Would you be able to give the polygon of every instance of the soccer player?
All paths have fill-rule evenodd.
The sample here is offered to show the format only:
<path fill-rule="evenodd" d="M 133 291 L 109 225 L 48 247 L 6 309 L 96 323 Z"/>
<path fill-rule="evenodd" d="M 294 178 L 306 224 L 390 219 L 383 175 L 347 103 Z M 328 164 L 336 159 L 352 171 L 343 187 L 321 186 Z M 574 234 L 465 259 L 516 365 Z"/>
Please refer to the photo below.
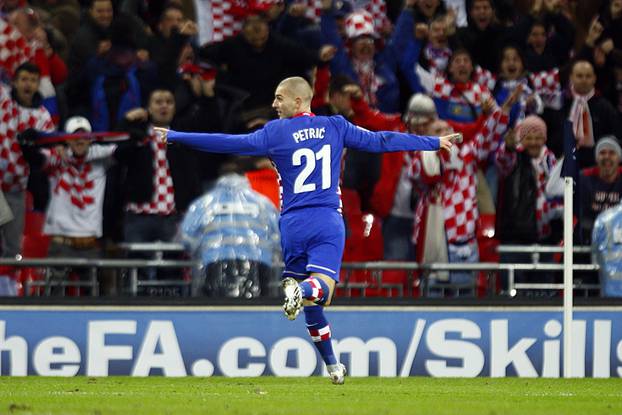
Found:
<path fill-rule="evenodd" d="M 207 133 L 183 133 L 156 127 L 163 140 L 179 143 L 209 152 L 270 157 L 280 176 L 282 191 L 282 202 L 280 222 L 281 240 L 285 266 L 283 285 L 285 294 L 284 311 L 288 319 L 294 320 L 303 307 L 308 331 L 326 365 L 331 381 L 335 384 L 343 384 L 347 368 L 338 362 L 332 348 L 330 328 L 322 309 L 330 304 L 338 280 L 345 239 L 344 223 L 342 218 L 339 182 L 342 153 L 345 147 L 371 152 L 384 152 L 418 150 L 449 150 L 460 134 L 437 137 L 419 136 L 395 132 L 371 132 L 353 125 L 340 116 L 317 117 L 309 111 L 313 90 L 303 78 L 293 77 L 284 80 L 277 86 L 273 106 L 280 119 L 268 122 L 263 128 L 250 134 L 234 135 Z"/>

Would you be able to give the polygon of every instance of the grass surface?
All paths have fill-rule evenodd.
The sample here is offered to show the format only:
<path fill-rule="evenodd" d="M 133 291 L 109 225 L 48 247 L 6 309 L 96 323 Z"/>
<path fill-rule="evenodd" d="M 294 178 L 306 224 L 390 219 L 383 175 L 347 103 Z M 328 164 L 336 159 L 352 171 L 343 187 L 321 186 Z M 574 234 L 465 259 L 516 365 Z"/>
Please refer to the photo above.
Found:
<path fill-rule="evenodd" d="M 515 378 L 495 379 L 486 378 L 468 379 L 410 378 L 348 378 L 344 386 L 333 386 L 326 378 L 221 378 L 164 378 L 160 377 L 142 378 L 115 377 L 103 378 L 51 378 L 35 377 L 15 378 L 1 377 L 0 382 L 0 414 L 87 414 L 91 415 L 124 414 L 264 414 L 268 415 L 329 414 L 374 414 L 454 414 L 461 415 L 526 414 L 530 415 L 547 414 L 622 414 L 622 379 L 519 379 Z"/>

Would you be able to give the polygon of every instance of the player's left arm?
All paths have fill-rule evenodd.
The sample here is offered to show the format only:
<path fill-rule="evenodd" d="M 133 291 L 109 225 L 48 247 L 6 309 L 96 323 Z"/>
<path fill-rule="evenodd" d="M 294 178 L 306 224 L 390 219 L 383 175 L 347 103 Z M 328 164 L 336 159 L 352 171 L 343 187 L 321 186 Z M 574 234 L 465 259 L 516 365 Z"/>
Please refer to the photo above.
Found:
<path fill-rule="evenodd" d="M 376 132 L 372 132 L 360 127 L 355 126 L 344 120 L 343 127 L 344 141 L 345 147 L 353 148 L 358 150 L 370 152 L 420 151 L 436 151 L 440 149 L 449 149 L 461 134 L 453 134 L 449 136 L 438 137 L 436 136 L 421 136 L 405 133 L 384 131 Z"/>
<path fill-rule="evenodd" d="M 218 133 L 190 133 L 180 132 L 163 128 L 154 127 L 154 129 L 161 139 L 166 142 L 179 143 L 201 151 L 216 153 L 222 153 L 255 156 L 268 156 L 268 135 L 265 127 L 250 134 L 244 134 L 234 135 Z"/>

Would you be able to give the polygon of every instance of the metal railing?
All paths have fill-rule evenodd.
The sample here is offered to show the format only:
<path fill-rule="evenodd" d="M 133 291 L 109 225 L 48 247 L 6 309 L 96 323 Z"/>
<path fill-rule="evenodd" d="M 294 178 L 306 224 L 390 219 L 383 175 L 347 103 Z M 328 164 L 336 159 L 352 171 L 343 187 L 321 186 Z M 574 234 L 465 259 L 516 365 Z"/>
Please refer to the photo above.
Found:
<path fill-rule="evenodd" d="M 99 295 L 99 285 L 97 279 L 97 269 L 115 269 L 128 271 L 128 295 L 136 296 L 140 287 L 155 287 L 165 285 L 191 286 L 192 281 L 176 280 L 140 280 L 138 274 L 138 270 L 146 268 L 194 268 L 200 265 L 199 261 L 189 260 L 167 260 L 157 259 L 151 260 L 129 259 L 93 259 L 71 258 L 23 258 L 19 257 L 14 259 L 6 258 L 0 258 L 0 265 L 22 268 L 44 268 L 44 280 L 24 281 L 24 294 L 29 295 L 32 288 L 43 287 L 47 295 L 54 286 L 65 287 L 73 286 L 90 288 L 92 297 Z M 51 271 L 55 268 L 80 268 L 89 270 L 89 278 L 85 281 L 75 281 L 55 280 L 51 279 Z"/>
<path fill-rule="evenodd" d="M 563 284 L 524 284 L 515 282 L 516 271 L 563 271 L 563 264 L 514 264 L 480 263 L 456 264 L 447 263 L 421 264 L 409 262 L 363 262 L 361 263 L 344 263 L 342 267 L 344 274 L 340 288 L 350 295 L 353 290 L 359 290 L 361 296 L 365 296 L 365 290 L 374 287 L 388 290 L 388 296 L 396 289 L 398 296 L 411 296 L 417 283 L 420 282 L 423 296 L 428 292 L 429 276 L 434 271 L 480 271 L 487 272 L 491 292 L 496 293 L 496 273 L 507 271 L 507 295 L 514 296 L 520 289 L 549 289 L 558 290 L 563 288 Z M 47 258 L 43 259 L 0 259 L 0 265 L 7 265 L 22 268 L 46 268 L 45 276 L 49 275 L 49 270 L 56 267 L 86 268 L 90 270 L 89 281 L 52 281 L 47 277 L 42 280 L 24 282 L 24 290 L 27 295 L 31 288 L 45 287 L 48 294 L 50 286 L 59 285 L 64 287 L 73 286 L 92 288 L 91 295 L 95 296 L 99 294 L 96 270 L 109 268 L 128 270 L 128 294 L 134 296 L 138 294 L 140 288 L 174 285 L 192 288 L 193 280 L 147 280 L 139 279 L 138 270 L 144 268 L 193 268 L 201 266 L 197 261 L 177 260 L 99 259 L 101 260 L 67 258 Z M 383 281 L 383 271 L 406 271 L 406 283 L 388 283 Z M 372 281 L 357 282 L 352 280 L 353 273 L 358 270 L 371 271 Z M 576 271 L 597 271 L 599 267 L 593 264 L 575 264 L 572 268 Z M 464 285 L 456 285 L 446 284 L 445 289 L 475 289 L 474 284 Z M 597 290 L 599 285 L 575 284 L 575 288 Z M 197 290 L 191 289 L 192 295 L 196 295 Z M 414 276 L 418 271 L 419 277 Z"/>
<path fill-rule="evenodd" d="M 489 283 L 488 287 L 492 292 L 496 292 L 496 279 L 494 274 L 501 272 L 507 272 L 507 295 L 512 296 L 517 295 L 517 290 L 526 289 L 558 290 L 563 288 L 563 284 L 537 283 L 515 283 L 516 271 L 534 271 L 538 272 L 553 271 L 563 272 L 563 264 L 514 264 L 492 263 L 444 263 L 422 264 L 410 262 L 362 262 L 360 263 L 344 263 L 342 268 L 345 272 L 345 276 L 342 281 L 342 288 L 347 291 L 358 290 L 360 295 L 364 296 L 366 289 L 376 287 L 388 290 L 389 296 L 393 289 L 397 290 L 399 296 L 403 296 L 403 285 L 382 283 L 382 270 L 405 271 L 407 276 L 406 291 L 406 296 L 411 296 L 416 285 L 415 273 L 420 272 L 421 276 L 420 280 L 422 295 L 426 295 L 429 288 L 429 276 L 432 272 L 441 271 L 482 271 L 487 272 Z M 350 278 L 354 270 L 361 270 L 370 271 L 374 280 L 372 284 L 368 282 L 352 282 Z M 594 264 L 574 264 L 573 271 L 599 271 L 599 266 Z M 451 289 L 476 289 L 475 283 L 458 285 L 445 284 L 444 288 Z M 574 284 L 574 289 L 597 290 L 601 287 L 597 284 L 581 284 Z M 439 287 L 443 288 L 442 282 Z"/>
<path fill-rule="evenodd" d="M 342 265 L 343 272 L 339 288 L 348 296 L 357 291 L 360 296 L 365 296 L 368 289 L 377 288 L 383 290 L 385 296 L 413 296 L 414 290 L 419 289 L 421 296 L 429 296 L 432 273 L 443 271 L 466 271 L 486 273 L 487 285 L 490 295 L 496 295 L 498 276 L 506 279 L 506 288 L 501 295 L 515 296 L 519 290 L 563 290 L 563 284 L 545 283 L 516 283 L 516 271 L 553 272 L 563 272 L 563 264 L 551 263 L 541 263 L 539 253 L 560 253 L 564 248 L 556 246 L 543 246 L 503 245 L 498 247 L 498 253 L 525 253 L 532 254 L 532 263 L 445 263 L 423 264 L 412 262 L 387 261 L 348 263 Z M 155 259 L 93 259 L 71 258 L 0 258 L 0 265 L 14 266 L 20 268 L 43 268 L 44 279 L 24 282 L 24 292 L 27 296 L 33 291 L 38 294 L 44 288 L 44 295 L 48 295 L 53 287 L 85 287 L 91 289 L 90 294 L 94 296 L 100 295 L 97 277 L 97 269 L 115 269 L 123 271 L 126 278 L 127 295 L 136 296 L 141 288 L 169 286 L 187 287 L 191 296 L 199 295 L 200 290 L 194 278 L 153 280 L 139 278 L 139 270 L 149 268 L 161 269 L 174 268 L 190 270 L 199 268 L 201 264 L 194 260 L 174 260 L 162 259 L 165 252 L 183 252 L 183 247 L 180 243 L 156 243 L 132 243 L 120 244 L 120 248 L 127 252 L 153 253 Z M 55 280 L 50 277 L 52 269 L 60 267 L 80 268 L 88 269 L 88 279 L 77 281 Z M 435 284 L 436 289 L 458 289 L 475 290 L 477 278 L 473 278 L 473 284 Z M 406 273 L 405 281 L 395 282 L 388 282 L 383 279 L 384 271 L 401 271 Z M 595 264 L 574 264 L 573 271 L 597 272 L 599 267 Z M 587 290 L 597 290 L 601 287 L 597 284 L 575 283 L 575 289 Z M 357 270 L 370 272 L 370 277 L 362 281 L 355 278 Z M 573 252 L 582 254 L 589 253 L 589 247 L 575 247 Z M 275 265 L 275 272 L 283 266 Z"/>
<path fill-rule="evenodd" d="M 499 245 L 497 249 L 499 254 L 531 254 L 531 264 L 552 265 L 554 267 L 542 267 L 531 271 L 563 271 L 563 263 L 542 263 L 542 254 L 563 254 L 564 246 L 540 245 L 534 244 L 532 245 Z M 519 283 L 514 285 L 514 290 L 545 289 L 562 289 L 564 284 L 534 283 Z M 599 269 L 598 264 L 591 264 L 591 257 L 588 257 L 590 263 L 579 263 L 575 260 L 574 271 L 597 272 Z M 583 262 L 585 262 L 585 256 L 591 254 L 591 246 L 573 246 L 573 256 L 579 255 L 583 255 Z M 600 290 L 600 284 L 581 284 L 579 288 L 587 290 Z M 507 278 L 513 281 L 515 272 Z M 514 295 L 510 289 L 509 295 Z M 525 270 L 517 268 L 515 270 Z"/>

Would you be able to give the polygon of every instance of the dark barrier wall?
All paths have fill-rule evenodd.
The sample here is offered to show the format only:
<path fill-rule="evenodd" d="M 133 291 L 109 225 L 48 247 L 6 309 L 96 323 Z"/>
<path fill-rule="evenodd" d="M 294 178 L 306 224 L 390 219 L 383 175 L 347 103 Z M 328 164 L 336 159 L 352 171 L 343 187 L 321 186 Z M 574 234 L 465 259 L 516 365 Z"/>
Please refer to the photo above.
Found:
<path fill-rule="evenodd" d="M 215 375 L 238 376 L 306 376 L 323 374 L 323 365 L 307 335 L 303 317 L 290 323 L 276 306 L 245 307 L 31 307 L 5 306 L 0 311 L 1 375 L 92 376 L 122 375 L 209 376 Z M 562 311 L 560 307 L 485 307 L 335 307 L 329 311 L 335 349 L 352 376 L 487 376 L 560 377 L 562 366 Z M 622 307 L 611 306 L 595 308 L 582 307 L 575 311 L 573 367 L 575 376 L 583 377 L 620 377 L 622 373 Z"/>

